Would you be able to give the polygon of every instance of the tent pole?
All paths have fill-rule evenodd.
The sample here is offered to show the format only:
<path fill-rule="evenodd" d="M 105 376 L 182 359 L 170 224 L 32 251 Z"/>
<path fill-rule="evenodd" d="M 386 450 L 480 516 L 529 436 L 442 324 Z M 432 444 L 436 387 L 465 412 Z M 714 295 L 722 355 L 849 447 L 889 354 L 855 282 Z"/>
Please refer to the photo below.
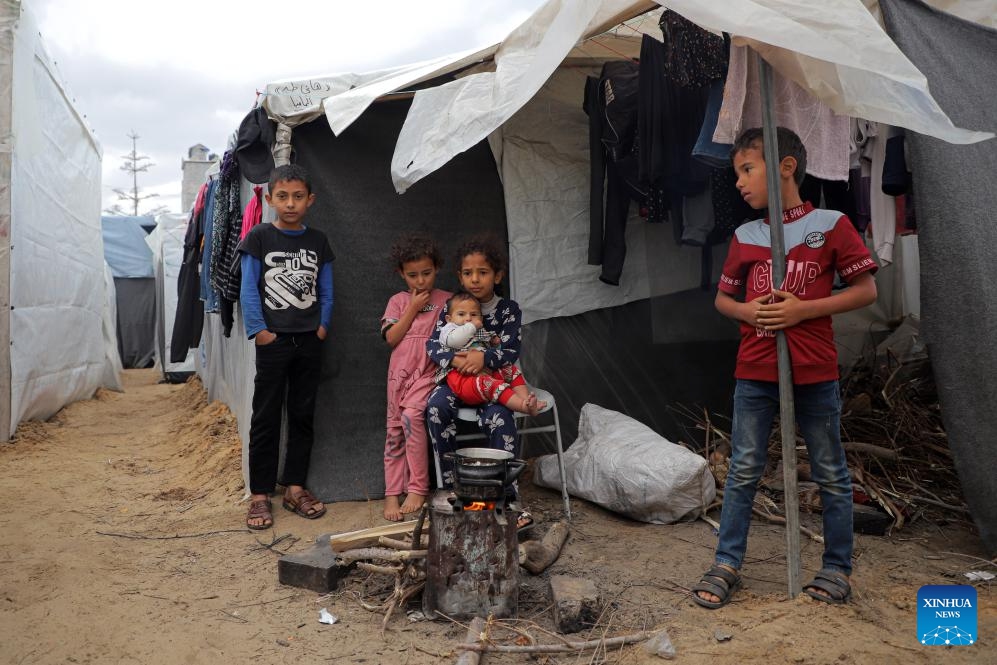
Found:
<path fill-rule="evenodd" d="M 780 406 L 780 423 L 784 480 L 784 506 L 786 523 L 788 590 L 789 598 L 795 598 L 800 589 L 800 554 L 799 499 L 797 485 L 796 428 L 792 369 L 787 340 L 784 331 L 780 330 L 776 334 Z M 786 254 L 782 216 L 781 193 L 778 149 L 771 66 L 758 53 L 764 140 L 764 157 L 766 165 L 772 260 L 771 276 L 773 289 L 784 283 L 786 272 Z"/>
<path fill-rule="evenodd" d="M 0 167 L 0 442 L 8 442 L 11 436 L 12 406 L 12 380 L 10 348 L 10 285 L 12 210 L 11 187 L 13 134 L 12 127 L 13 51 L 14 20 L 20 11 L 16 4 L 5 3 L 0 12 L 2 22 L 10 26 L 0 31 L 0 61 L 7 63 L 0 70 L 0 90 L 7 91 L 0 100 Z"/>

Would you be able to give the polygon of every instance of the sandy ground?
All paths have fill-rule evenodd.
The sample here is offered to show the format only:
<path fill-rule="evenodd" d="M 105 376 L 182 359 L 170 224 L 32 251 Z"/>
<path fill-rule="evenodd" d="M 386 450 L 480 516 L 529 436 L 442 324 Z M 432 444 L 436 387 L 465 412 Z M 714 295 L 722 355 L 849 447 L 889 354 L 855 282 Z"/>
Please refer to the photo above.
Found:
<path fill-rule="evenodd" d="M 48 422 L 23 424 L 10 445 L 0 444 L 0 566 L 0 663 L 140 663 L 146 665 L 206 663 L 452 663 L 465 628 L 446 622 L 413 621 L 400 613 L 381 634 L 381 616 L 361 609 L 353 593 L 375 600 L 383 585 L 353 572 L 343 591 L 326 596 L 277 584 L 276 562 L 281 552 L 305 550 L 317 535 L 382 525 L 380 501 L 334 504 L 322 519 L 308 522 L 276 507 L 274 531 L 245 531 L 239 448 L 233 417 L 220 403 L 208 404 L 198 382 L 177 386 L 157 384 L 154 370 L 126 371 L 124 393 L 99 392 L 95 399 L 71 405 Z M 521 576 L 520 627 L 549 642 L 540 630 L 552 628 L 546 578 L 553 572 L 592 578 L 607 602 L 597 635 L 631 632 L 646 627 L 666 627 L 677 652 L 677 663 L 997 663 L 997 602 L 989 585 L 979 585 L 979 643 L 970 647 L 924 647 L 916 640 L 916 594 L 920 585 L 962 583 L 967 570 L 991 570 L 975 536 L 964 523 L 935 524 L 923 521 L 888 538 L 857 536 L 855 598 L 849 606 L 831 607 L 804 597 L 785 598 L 784 534 L 777 526 L 753 524 L 744 588 L 729 607 L 711 613 L 692 604 L 685 592 L 709 564 L 716 536 L 704 521 L 662 527 L 636 523 L 576 500 L 572 536 L 558 562 L 540 577 Z M 632 646 L 601 656 L 562 655 L 546 663 L 661 663 Z M 557 494 L 524 483 L 528 504 L 550 523 L 560 505 Z M 804 540 L 804 577 L 808 580 L 819 560 L 819 547 Z M 528 655 L 488 655 L 486 663 L 529 663 Z M 339 615 L 337 625 L 319 624 L 320 607 Z M 286 535 L 274 548 L 263 547 Z"/>

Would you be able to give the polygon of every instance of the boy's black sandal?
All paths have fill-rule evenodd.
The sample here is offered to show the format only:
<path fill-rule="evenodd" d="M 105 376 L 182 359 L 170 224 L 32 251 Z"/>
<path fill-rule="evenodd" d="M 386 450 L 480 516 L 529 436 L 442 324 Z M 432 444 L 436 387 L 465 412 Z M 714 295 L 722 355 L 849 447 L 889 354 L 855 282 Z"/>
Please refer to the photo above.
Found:
<path fill-rule="evenodd" d="M 694 602 L 709 609 L 717 609 L 729 603 L 734 592 L 742 585 L 741 575 L 719 565 L 714 565 L 704 574 L 699 582 L 691 589 Z M 720 601 L 710 601 L 699 596 L 698 592 L 708 593 L 718 597 Z"/>
<path fill-rule="evenodd" d="M 847 602 L 851 595 L 851 587 L 847 578 L 839 571 L 823 569 L 816 574 L 814 579 L 802 589 L 806 594 L 817 600 L 831 604 L 842 604 Z M 827 595 L 819 593 L 816 589 L 824 591 Z"/>

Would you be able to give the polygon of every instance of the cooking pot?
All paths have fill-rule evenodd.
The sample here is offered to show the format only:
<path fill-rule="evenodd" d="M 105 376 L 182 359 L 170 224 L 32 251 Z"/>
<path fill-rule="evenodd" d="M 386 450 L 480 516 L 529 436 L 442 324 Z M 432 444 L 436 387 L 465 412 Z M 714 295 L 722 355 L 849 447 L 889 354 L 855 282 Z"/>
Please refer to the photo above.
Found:
<path fill-rule="evenodd" d="M 453 461 L 455 473 L 454 481 L 456 493 L 461 496 L 478 495 L 487 487 L 493 490 L 484 492 L 490 498 L 499 498 L 503 492 L 495 492 L 512 484 L 519 476 L 527 464 L 524 460 L 515 459 L 512 453 L 507 451 L 487 448 L 462 448 L 453 453 L 445 453 L 444 458 Z"/>

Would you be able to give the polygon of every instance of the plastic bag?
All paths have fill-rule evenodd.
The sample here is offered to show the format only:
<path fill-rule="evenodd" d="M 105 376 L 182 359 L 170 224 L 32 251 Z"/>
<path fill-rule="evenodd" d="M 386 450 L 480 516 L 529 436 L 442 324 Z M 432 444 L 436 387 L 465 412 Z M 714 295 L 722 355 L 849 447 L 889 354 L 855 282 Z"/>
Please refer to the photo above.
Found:
<path fill-rule="evenodd" d="M 580 414 L 578 438 L 564 454 L 567 488 L 570 494 L 593 502 L 613 511 L 643 522 L 666 524 L 680 520 L 697 518 L 716 497 L 715 482 L 705 458 L 669 441 L 641 423 L 623 414 L 588 403 L 583 406 Z M 533 480 L 540 486 L 560 489 L 560 482 L 556 454 L 539 458 Z"/>

